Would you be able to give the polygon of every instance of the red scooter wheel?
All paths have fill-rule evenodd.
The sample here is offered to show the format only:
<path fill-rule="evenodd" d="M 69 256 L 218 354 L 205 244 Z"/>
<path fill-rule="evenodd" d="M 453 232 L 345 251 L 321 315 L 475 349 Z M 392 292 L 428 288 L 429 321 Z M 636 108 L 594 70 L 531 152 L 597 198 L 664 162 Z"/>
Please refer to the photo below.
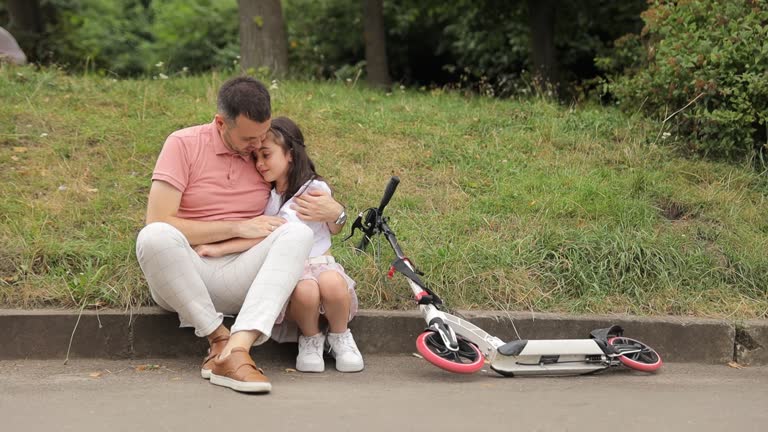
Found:
<path fill-rule="evenodd" d="M 459 351 L 452 351 L 447 348 L 439 334 L 434 331 L 428 330 L 423 333 L 417 338 L 416 343 L 417 350 L 427 361 L 440 368 L 454 373 L 469 374 L 479 371 L 484 366 L 484 357 L 478 348 L 472 343 L 460 337 L 457 337 L 459 347 Z"/>
<path fill-rule="evenodd" d="M 632 369 L 645 372 L 654 372 L 660 368 L 663 363 L 658 353 L 646 344 L 636 340 L 624 337 L 615 337 L 608 339 L 608 344 L 621 353 L 619 360 L 626 366 Z"/>

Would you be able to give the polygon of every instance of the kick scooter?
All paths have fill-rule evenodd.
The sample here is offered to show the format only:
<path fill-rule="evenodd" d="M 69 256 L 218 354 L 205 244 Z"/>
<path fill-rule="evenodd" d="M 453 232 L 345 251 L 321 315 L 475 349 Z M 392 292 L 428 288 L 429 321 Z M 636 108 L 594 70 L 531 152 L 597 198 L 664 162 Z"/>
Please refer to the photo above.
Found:
<path fill-rule="evenodd" d="M 662 361 L 657 352 L 644 343 L 623 336 L 623 329 L 618 326 L 593 330 L 589 339 L 517 340 L 506 343 L 468 321 L 448 312 L 440 298 L 420 279 L 423 275 L 403 252 L 384 212 L 399 183 L 399 177 L 391 177 L 379 206 L 362 211 L 354 222 L 348 240 L 359 228 L 364 234 L 356 249 L 363 252 L 375 234 L 381 234 L 386 238 L 396 256 L 389 272 L 390 277 L 396 272 L 404 276 L 409 284 L 416 302 L 427 324 L 426 329 L 416 340 L 416 347 L 421 356 L 434 365 L 451 372 L 470 374 L 478 371 L 488 362 L 491 369 L 504 376 L 547 375 L 574 375 L 587 374 L 622 365 L 639 371 L 654 372 L 661 367 Z"/>

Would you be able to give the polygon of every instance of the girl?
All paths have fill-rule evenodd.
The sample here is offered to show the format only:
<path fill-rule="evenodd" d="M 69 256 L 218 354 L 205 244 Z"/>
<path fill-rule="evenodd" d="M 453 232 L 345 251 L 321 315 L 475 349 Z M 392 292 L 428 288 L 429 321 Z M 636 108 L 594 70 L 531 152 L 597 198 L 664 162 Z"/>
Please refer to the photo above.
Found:
<path fill-rule="evenodd" d="M 294 197 L 312 190 L 319 190 L 331 194 L 330 188 L 317 174 L 313 163 L 307 154 L 302 132 L 293 121 L 285 117 L 279 117 L 272 120 L 270 132 L 256 154 L 257 158 L 256 167 L 265 180 L 272 183 L 273 189 L 264 214 L 280 216 L 287 221 L 295 221 L 307 224 L 314 231 L 314 243 L 302 275 L 286 307 L 277 320 L 271 336 L 280 342 L 296 340 L 297 326 L 300 332 L 298 336 L 299 348 L 295 369 L 304 372 L 324 372 L 323 348 L 327 344 L 336 360 L 336 369 L 342 372 L 356 372 L 363 369 L 364 362 L 347 324 L 357 311 L 357 299 L 354 289 L 355 282 L 346 275 L 342 266 L 336 263 L 329 250 L 331 245 L 330 235 L 340 231 L 343 225 L 301 221 L 291 206 Z M 198 246 L 196 249 L 201 256 L 219 256 L 244 250 L 252 246 L 253 240 L 237 239 L 216 244 Z M 320 315 L 328 321 L 328 338 L 320 329 Z"/>

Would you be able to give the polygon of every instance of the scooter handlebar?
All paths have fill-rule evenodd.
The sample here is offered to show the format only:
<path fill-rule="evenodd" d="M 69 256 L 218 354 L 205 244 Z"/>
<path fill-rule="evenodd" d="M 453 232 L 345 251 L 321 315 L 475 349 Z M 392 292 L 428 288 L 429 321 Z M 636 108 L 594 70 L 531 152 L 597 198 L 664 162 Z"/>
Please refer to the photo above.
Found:
<path fill-rule="evenodd" d="M 392 176 L 389 182 L 386 187 L 385 191 L 378 209 L 379 214 L 381 214 L 393 195 L 400 181 L 398 176 Z"/>
<path fill-rule="evenodd" d="M 376 233 L 378 228 L 377 224 L 379 223 L 383 213 L 384 208 L 387 206 L 393 195 L 400 181 L 398 176 L 392 176 L 389 181 L 385 189 L 384 194 L 379 205 L 378 209 L 369 209 L 363 222 L 361 228 L 363 232 L 363 236 L 358 244 L 356 249 L 360 251 L 364 251 L 370 241 L 369 237 Z"/>

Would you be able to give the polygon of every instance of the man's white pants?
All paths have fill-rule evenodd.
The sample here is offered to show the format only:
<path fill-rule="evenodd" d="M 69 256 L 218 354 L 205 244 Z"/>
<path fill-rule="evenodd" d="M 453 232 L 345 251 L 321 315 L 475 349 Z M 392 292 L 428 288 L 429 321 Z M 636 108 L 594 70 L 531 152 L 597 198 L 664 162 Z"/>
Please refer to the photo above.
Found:
<path fill-rule="evenodd" d="M 262 334 L 255 344 L 260 344 L 268 340 L 275 321 L 293 291 L 302 272 L 313 241 L 313 234 L 310 228 L 300 223 L 285 223 L 256 246 L 242 253 L 213 258 L 201 258 L 192 248 L 184 235 L 170 224 L 157 222 L 149 224 L 140 231 L 137 239 L 136 252 L 139 263 L 148 283 L 153 299 L 164 309 L 178 313 L 182 327 L 194 327 L 197 335 L 201 337 L 207 336 L 222 324 L 224 315 L 238 315 L 230 332 L 257 330 Z"/>

